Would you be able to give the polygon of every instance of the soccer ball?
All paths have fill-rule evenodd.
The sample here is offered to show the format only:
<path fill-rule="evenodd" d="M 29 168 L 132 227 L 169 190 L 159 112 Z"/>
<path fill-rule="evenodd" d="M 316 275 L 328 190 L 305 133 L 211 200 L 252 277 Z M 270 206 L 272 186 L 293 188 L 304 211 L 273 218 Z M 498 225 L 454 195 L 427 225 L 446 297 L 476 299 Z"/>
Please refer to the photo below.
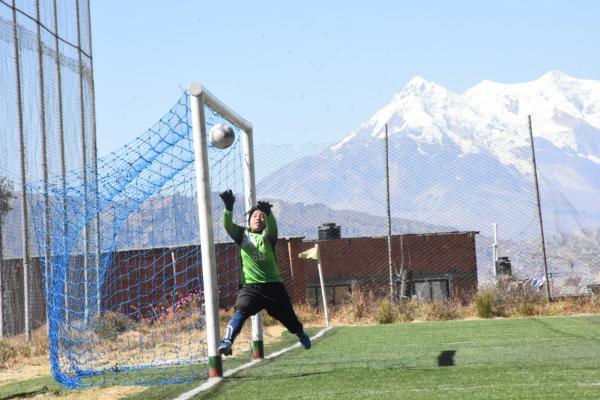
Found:
<path fill-rule="evenodd" d="M 223 124 L 219 123 L 214 125 L 210 130 L 210 141 L 213 147 L 220 149 L 225 149 L 232 145 L 235 139 L 235 134 L 233 128 L 227 124 Z"/>

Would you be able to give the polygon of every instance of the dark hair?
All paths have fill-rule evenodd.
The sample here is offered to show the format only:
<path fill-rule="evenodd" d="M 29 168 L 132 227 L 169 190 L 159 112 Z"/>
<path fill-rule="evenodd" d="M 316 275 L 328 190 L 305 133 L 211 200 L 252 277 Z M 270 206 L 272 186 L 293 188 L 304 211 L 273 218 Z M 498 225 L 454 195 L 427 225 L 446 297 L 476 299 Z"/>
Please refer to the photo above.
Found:
<path fill-rule="evenodd" d="M 256 207 L 252 207 L 247 213 L 248 217 L 248 227 L 250 224 L 251 218 L 253 213 L 257 210 L 259 210 L 259 208 L 255 206 Z"/>
<path fill-rule="evenodd" d="M 247 212 L 248 218 L 248 226 L 250 226 L 250 223 L 251 217 L 255 211 L 260 210 L 257 206 L 253 207 Z M 266 241 L 271 244 L 273 252 L 275 256 L 276 261 L 277 259 L 277 255 L 275 250 L 275 246 L 277 242 L 277 238 L 275 241 L 276 242 Z"/>

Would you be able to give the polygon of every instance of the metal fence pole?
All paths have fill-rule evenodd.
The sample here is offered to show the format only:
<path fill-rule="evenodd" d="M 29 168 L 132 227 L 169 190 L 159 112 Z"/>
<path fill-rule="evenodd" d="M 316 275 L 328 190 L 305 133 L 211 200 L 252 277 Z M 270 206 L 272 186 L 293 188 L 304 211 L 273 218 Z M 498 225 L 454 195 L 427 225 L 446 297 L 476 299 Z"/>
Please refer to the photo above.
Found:
<path fill-rule="evenodd" d="M 26 194 L 26 183 L 25 144 L 24 131 L 23 108 L 21 81 L 21 70 L 19 52 L 19 46 L 17 16 L 17 10 L 15 0 L 13 0 L 13 31 L 14 51 L 16 75 L 17 103 L 17 109 L 19 140 L 20 162 L 21 185 L 22 229 L 23 240 L 22 244 L 23 248 L 23 274 L 24 296 L 24 328 L 27 341 L 31 339 L 29 311 L 29 243 L 28 220 L 28 204 Z"/>
<path fill-rule="evenodd" d="M 68 227 L 67 214 L 66 191 L 66 166 L 65 143 L 63 104 L 62 83 L 61 63 L 60 58 L 61 57 L 58 27 L 58 21 L 57 0 L 53 0 L 54 24 L 55 33 L 54 31 L 56 54 L 57 93 L 58 109 L 58 116 L 60 136 L 60 151 L 61 169 L 62 197 L 63 218 L 62 247 L 62 257 L 67 256 L 67 241 Z M 65 274 L 65 281 L 63 286 L 65 307 L 65 318 L 68 323 L 69 317 L 68 306 L 69 302 L 68 295 L 68 287 L 66 283 L 66 277 L 68 274 L 68 260 L 63 260 L 67 264 Z"/>
<path fill-rule="evenodd" d="M 101 305 L 100 252 L 101 247 L 100 216 L 100 209 L 98 177 L 97 146 L 96 116 L 95 111 L 95 91 L 93 65 L 92 40 L 91 27 L 91 21 L 90 0 L 87 0 L 87 4 L 88 22 L 87 26 L 88 30 L 90 67 L 90 108 L 92 124 L 91 123 L 92 135 L 92 157 L 93 179 L 95 203 L 95 208 L 97 213 L 95 221 L 95 251 L 94 249 L 95 257 L 96 290 L 97 308 L 97 313 L 101 313 Z"/>
<path fill-rule="evenodd" d="M 385 161 L 386 183 L 386 194 L 387 216 L 387 225 L 388 230 L 387 235 L 388 261 L 389 273 L 390 295 L 390 301 L 393 303 L 395 300 L 395 295 L 393 275 L 392 246 L 391 242 L 392 238 L 391 218 L 390 195 L 389 172 L 389 150 L 388 127 L 387 122 L 385 125 Z"/>
<path fill-rule="evenodd" d="M 84 85 L 84 69 L 82 57 L 81 40 L 81 28 L 80 1 L 76 0 L 77 37 L 78 60 L 79 82 L 79 93 L 80 119 L 81 139 L 82 165 L 84 202 L 84 216 L 83 239 L 84 243 L 83 256 L 84 301 L 84 318 L 87 325 L 89 315 L 89 293 L 88 270 L 89 240 L 88 204 L 87 157 L 86 151 L 87 147 L 86 139 L 85 118 Z"/>
<path fill-rule="evenodd" d="M 548 277 L 548 271 L 546 251 L 545 242 L 541 205 L 536 163 L 534 143 L 532 129 L 531 115 L 528 115 L 529 132 L 531 144 L 533 171 L 536 194 L 537 206 L 541 237 L 542 252 L 543 258 L 545 278 L 546 279 L 547 299 L 549 301 L 551 301 L 551 297 L 550 284 Z"/>
<path fill-rule="evenodd" d="M 44 204 L 44 224 L 45 228 L 44 245 L 45 252 L 44 263 L 44 298 L 46 302 L 48 298 L 49 280 L 49 266 L 51 242 L 50 233 L 50 218 L 48 161 L 47 136 L 46 125 L 45 86 L 44 82 L 43 45 L 41 33 L 41 17 L 40 0 L 36 0 L 36 7 L 37 30 L 38 50 L 39 78 L 40 104 L 40 126 L 43 162 L 42 161 L 44 186 L 43 190 Z M 48 317 L 47 310 L 46 312 L 46 320 Z"/>
<path fill-rule="evenodd" d="M 0 338 L 4 336 L 4 292 L 3 273 L 4 269 L 3 252 L 3 240 L 2 229 L 3 223 L 2 216 L 0 213 Z"/>

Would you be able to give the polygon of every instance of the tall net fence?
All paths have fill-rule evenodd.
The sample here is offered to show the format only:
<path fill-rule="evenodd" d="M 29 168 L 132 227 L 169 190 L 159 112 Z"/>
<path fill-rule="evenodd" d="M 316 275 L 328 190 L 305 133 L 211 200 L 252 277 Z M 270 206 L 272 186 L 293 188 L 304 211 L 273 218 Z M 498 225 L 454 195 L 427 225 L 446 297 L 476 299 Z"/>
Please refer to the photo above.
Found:
<path fill-rule="evenodd" d="M 448 140 L 422 140 L 426 132 L 408 132 L 390 123 L 387 156 L 384 125 L 367 127 L 337 143 L 307 146 L 262 146 L 257 148 L 257 193 L 274 202 L 281 235 L 291 237 L 289 248 L 281 248 L 283 263 L 292 270 L 294 298 L 317 305 L 321 300 L 316 262 L 297 259 L 297 254 L 319 243 L 328 302 L 333 306 L 352 301 L 352 292 L 360 288 L 379 297 L 390 296 L 436 302 L 455 300 L 468 303 L 478 290 L 485 287 L 536 296 L 546 297 L 548 284 L 552 297 L 588 295 L 600 271 L 598 253 L 600 242 L 592 206 L 583 211 L 569 201 L 569 194 L 561 191 L 553 174 L 553 159 L 544 150 L 544 140 L 535 139 L 542 214 L 544 224 L 548 277 L 546 281 L 531 145 L 527 120 L 507 133 L 516 144 L 509 155 L 490 151 L 489 137 L 469 136 L 469 148 Z"/>
<path fill-rule="evenodd" d="M 35 182 L 65 180 L 68 173 L 84 174 L 87 170 L 85 165 L 94 166 L 95 146 L 92 63 L 89 23 L 89 4 L 85 1 L 4 1 L 0 2 L 0 148 L 0 177 L 5 183 L 0 194 L 8 205 L 0 213 L 0 335 L 13 335 L 40 327 L 46 320 L 41 271 L 28 259 L 39 255 L 31 220 L 31 208 L 23 194 L 26 186 Z M 91 167 L 86 178 L 91 180 L 95 169 Z"/>

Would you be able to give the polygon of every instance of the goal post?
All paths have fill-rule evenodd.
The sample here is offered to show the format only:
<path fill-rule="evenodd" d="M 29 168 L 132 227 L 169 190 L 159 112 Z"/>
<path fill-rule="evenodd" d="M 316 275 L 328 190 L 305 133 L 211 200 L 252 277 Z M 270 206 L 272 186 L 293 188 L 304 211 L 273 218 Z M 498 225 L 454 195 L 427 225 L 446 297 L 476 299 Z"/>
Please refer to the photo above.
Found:
<path fill-rule="evenodd" d="M 240 220 L 256 201 L 251 124 L 233 112 L 199 84 L 193 84 L 158 121 L 128 144 L 98 159 L 98 183 L 86 182 L 76 170 L 49 181 L 49 196 L 43 197 L 44 183 L 31 184 L 29 195 L 39 254 L 45 254 L 44 239 L 49 237 L 50 251 L 48 285 L 49 349 L 53 378 L 69 388 L 100 385 L 159 384 L 191 382 L 201 377 L 218 377 L 224 374 L 218 350 L 221 328 L 219 321 L 234 305 L 239 284 L 240 258 L 239 250 L 224 229 L 220 192 L 231 188 L 239 199 L 233 210 L 236 220 Z M 224 150 L 209 142 L 207 132 L 221 122 L 230 125 L 235 133 L 235 141 Z M 237 342 L 237 346 L 252 347 L 254 356 L 262 356 L 262 337 L 259 316 L 254 323 L 253 335 Z M 87 226 L 96 226 L 102 240 L 86 245 Z M 97 254 L 98 269 L 90 268 L 86 261 Z M 46 197 L 53 213 L 46 218 Z"/>
<path fill-rule="evenodd" d="M 245 209 L 248 212 L 256 202 L 252 128 L 251 124 L 239 116 L 215 97 L 199 83 L 191 83 L 189 91 L 192 116 L 193 142 L 194 148 L 198 206 L 198 213 L 201 243 L 202 271 L 203 276 L 206 320 L 207 348 L 209 362 L 208 377 L 221 377 L 223 373 L 222 366 L 222 361 L 217 349 L 220 337 L 219 326 L 219 303 L 217 285 L 217 264 L 215 254 L 215 246 L 213 228 L 213 217 L 211 203 L 211 192 L 206 123 L 204 108 L 208 106 L 227 120 L 238 127 L 242 135 Z M 258 358 L 264 357 L 261 316 L 258 314 L 252 318 L 252 349 L 253 357 Z"/>

